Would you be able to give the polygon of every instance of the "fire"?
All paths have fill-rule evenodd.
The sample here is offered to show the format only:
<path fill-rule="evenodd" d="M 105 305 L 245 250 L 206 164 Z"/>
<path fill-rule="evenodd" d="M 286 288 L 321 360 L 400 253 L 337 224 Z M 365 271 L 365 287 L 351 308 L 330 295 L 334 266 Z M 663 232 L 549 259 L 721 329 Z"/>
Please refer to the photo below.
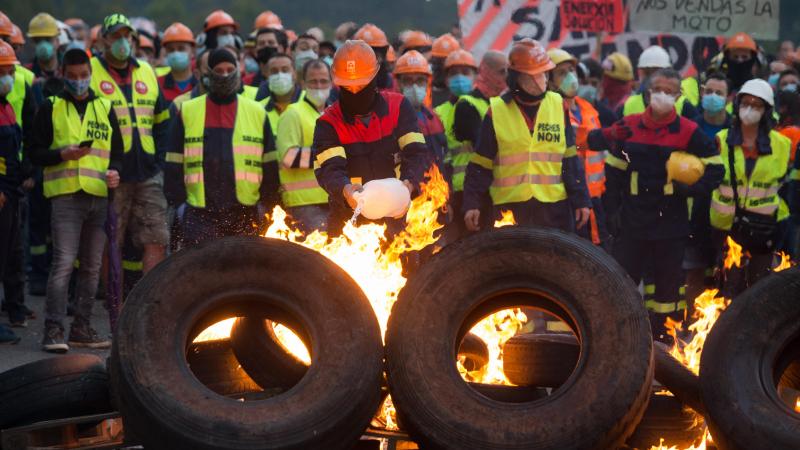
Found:
<path fill-rule="evenodd" d="M 225 339 L 229 337 L 231 329 L 236 319 L 237 318 L 233 317 L 216 323 L 207 328 L 198 335 L 192 342 L 198 342 Z"/>
<path fill-rule="evenodd" d="M 724 268 L 728 270 L 735 266 L 738 268 L 741 267 L 742 249 L 741 245 L 737 243 L 728 235 L 727 240 L 728 252 L 724 261 Z"/>
<path fill-rule="evenodd" d="M 695 299 L 693 318 L 697 320 L 687 328 L 693 335 L 692 340 L 687 343 L 681 340 L 677 334 L 678 330 L 682 330 L 682 322 L 676 322 L 667 318 L 666 327 L 668 332 L 674 339 L 675 343 L 670 351 L 671 355 L 688 368 L 695 374 L 699 374 L 700 359 L 705 341 L 712 327 L 723 311 L 729 305 L 730 300 L 717 296 L 718 290 L 709 288 Z"/>
<path fill-rule="evenodd" d="M 310 365 L 311 358 L 307 348 L 300 338 L 290 329 L 276 322 L 271 322 L 275 335 L 278 339 L 279 343 L 289 352 L 295 356 L 306 365 Z M 236 319 L 234 317 L 216 323 L 207 328 L 196 337 L 192 342 L 199 342 L 224 339 L 230 337 L 231 329 Z"/>
<path fill-rule="evenodd" d="M 706 431 L 706 435 L 703 439 L 697 446 L 693 445 L 689 447 L 684 449 L 680 449 L 676 446 L 668 446 L 664 444 L 664 438 L 660 439 L 660 443 L 658 445 L 650 447 L 650 450 L 706 450 L 707 448 L 706 442 L 706 438 L 711 438 Z"/>
<path fill-rule="evenodd" d="M 494 228 L 499 228 L 507 226 L 512 226 L 517 224 L 512 211 L 506 210 L 501 212 L 502 216 L 501 219 L 494 222 Z"/>
<path fill-rule="evenodd" d="M 795 265 L 795 264 L 791 259 L 789 255 L 783 252 L 778 252 L 781 259 L 780 263 L 772 271 L 778 272 L 789 268 Z"/>
<path fill-rule="evenodd" d="M 798 397 L 796 401 L 795 407 L 795 411 L 799 413 L 800 413 L 800 397 Z"/>
<path fill-rule="evenodd" d="M 506 341 L 518 333 L 527 321 L 527 317 L 519 308 L 502 310 L 483 319 L 474 326 L 470 331 L 484 341 L 487 345 L 489 356 L 488 364 L 478 371 L 468 372 L 462 365 L 460 361 L 457 365 L 458 369 L 465 381 L 477 382 L 487 384 L 495 384 L 514 385 L 505 376 L 503 370 L 502 349 Z"/>

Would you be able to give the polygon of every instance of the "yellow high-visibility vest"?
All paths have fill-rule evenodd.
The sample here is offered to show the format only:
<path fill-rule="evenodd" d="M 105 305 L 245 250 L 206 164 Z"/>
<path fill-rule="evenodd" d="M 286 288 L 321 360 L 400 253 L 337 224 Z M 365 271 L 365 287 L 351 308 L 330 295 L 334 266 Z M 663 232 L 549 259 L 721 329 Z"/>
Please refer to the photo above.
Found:
<path fill-rule="evenodd" d="M 82 120 L 73 103 L 59 97 L 54 97 L 52 114 L 53 140 L 49 150 L 59 150 L 70 145 L 76 145 L 87 140 L 92 140 L 91 152 L 78 160 L 64 161 L 56 165 L 45 167 L 43 189 L 46 198 L 83 191 L 98 197 L 106 197 L 108 192 L 105 176 L 110 160 L 112 128 L 109 118 L 109 114 L 112 107 L 109 100 L 97 97 L 88 103 Z"/>
<path fill-rule="evenodd" d="M 481 118 L 484 118 L 489 107 L 489 103 L 485 100 L 471 95 L 464 95 L 459 97 L 455 104 L 446 102 L 436 107 L 435 111 L 442 122 L 447 140 L 448 151 L 445 157 L 445 162 L 451 164 L 453 168 L 453 175 L 452 180 L 453 190 L 457 192 L 463 191 L 466 169 L 474 152 L 474 142 L 459 141 L 455 138 L 454 131 L 454 126 L 456 105 L 462 101 L 467 102 L 477 110 Z"/>
<path fill-rule="evenodd" d="M 309 205 L 327 204 L 328 198 L 326 191 L 319 186 L 313 168 L 287 168 L 281 163 L 290 147 L 308 147 L 312 146 L 316 120 L 321 114 L 306 101 L 300 101 L 290 105 L 280 117 L 278 125 L 277 142 L 277 156 L 279 168 L 279 176 L 281 187 L 282 202 L 285 207 L 293 207 Z M 303 142 L 287 142 L 287 137 L 290 129 L 299 127 Z"/>
<path fill-rule="evenodd" d="M 259 190 L 263 177 L 262 162 L 266 156 L 263 152 L 263 131 L 266 112 L 258 103 L 238 94 L 237 99 L 237 108 L 232 140 L 234 157 L 235 188 L 237 200 L 244 205 L 255 205 L 261 196 Z M 207 95 L 202 95 L 182 103 L 181 118 L 184 128 L 184 151 L 183 156 L 184 180 L 188 204 L 197 208 L 205 208 L 205 192 L 203 162 L 206 104 Z"/>

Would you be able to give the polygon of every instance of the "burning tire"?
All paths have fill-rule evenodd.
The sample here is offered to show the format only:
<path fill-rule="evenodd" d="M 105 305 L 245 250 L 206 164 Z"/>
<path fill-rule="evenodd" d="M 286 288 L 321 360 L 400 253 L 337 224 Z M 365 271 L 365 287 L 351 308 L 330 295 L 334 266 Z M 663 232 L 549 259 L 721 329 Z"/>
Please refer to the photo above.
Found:
<path fill-rule="evenodd" d="M 256 317 L 246 317 L 237 319 L 232 328 L 230 338 L 233 351 L 237 359 L 249 376 L 253 378 L 262 388 L 289 388 L 295 385 L 307 372 L 308 366 L 284 348 L 275 334 L 271 321 Z"/>
<path fill-rule="evenodd" d="M 571 334 L 521 334 L 513 337 L 506 342 L 503 348 L 503 368 L 505 376 L 514 384 L 523 386 L 554 387 L 561 386 L 569 377 L 578 362 L 580 350 L 580 346 L 576 337 Z"/>
<path fill-rule="evenodd" d="M 616 448 L 633 432 L 649 400 L 653 369 L 649 319 L 634 285 L 612 258 L 582 239 L 559 231 L 509 227 L 489 233 L 479 234 L 449 245 L 419 270 L 402 291 L 389 319 L 386 343 L 388 381 L 394 402 L 410 434 L 425 448 L 493 449 L 506 448 L 565 449 Z M 579 337 L 582 349 L 577 365 L 565 383 L 545 399 L 520 404 L 492 400 L 472 389 L 461 378 L 453 362 L 455 343 L 479 320 L 493 312 L 515 306 L 541 308 L 568 322 Z"/>
<path fill-rule="evenodd" d="M 485 342 L 475 335 L 471 333 L 467 333 L 461 342 L 456 356 L 462 357 L 464 361 L 463 364 L 466 369 L 470 371 L 478 370 L 486 365 L 489 359 L 489 353 Z"/>
<path fill-rule="evenodd" d="M 109 382 L 104 362 L 97 356 L 89 354 L 75 354 L 40 360 L 11 369 L 0 374 L 0 414 L 0 429 L 47 420 L 51 420 L 75 416 L 104 413 L 112 411 L 109 396 Z"/>
<path fill-rule="evenodd" d="M 695 374 L 669 354 L 669 348 L 664 344 L 660 342 L 654 342 L 655 377 L 658 382 L 665 386 L 668 390 L 674 394 L 677 399 L 701 414 L 705 414 L 705 407 L 703 406 L 699 379 Z"/>
<path fill-rule="evenodd" d="M 789 363 L 786 357 L 795 355 L 800 345 L 800 308 L 797 303 L 800 290 L 800 268 L 795 267 L 766 277 L 737 297 L 720 317 L 709 334 L 701 358 L 700 380 L 703 398 L 707 411 L 707 423 L 716 444 L 722 450 L 800 449 L 800 415 L 779 399 L 776 386 L 783 370 Z"/>
<path fill-rule="evenodd" d="M 626 442 L 627 448 L 647 450 L 654 446 L 658 449 L 661 438 L 663 438 L 664 445 L 677 448 L 687 448 L 700 442 L 703 437 L 704 429 L 702 422 L 698 422 L 694 413 L 685 409 L 683 403 L 675 397 L 660 395 L 652 395 L 647 408 L 642 418 L 632 436 Z"/>
<path fill-rule="evenodd" d="M 261 391 L 262 387 L 258 384 L 245 372 L 231 349 L 231 342 L 227 339 L 221 339 L 191 343 L 186 355 L 188 365 L 194 375 L 200 382 L 213 391 L 221 395 L 237 395 Z"/>
<path fill-rule="evenodd" d="M 147 448 L 194 449 L 343 449 L 353 446 L 379 405 L 383 353 L 379 326 L 369 302 L 353 280 L 335 264 L 307 248 L 281 241 L 256 237 L 236 237 L 217 240 L 173 255 L 144 277 L 131 293 L 121 315 L 110 358 L 112 385 L 128 434 Z M 265 317 L 287 324 L 311 344 L 312 362 L 305 377 L 288 391 L 266 400 L 243 402 L 215 394 L 190 373 L 185 355 L 193 337 L 210 325 L 230 317 Z"/>

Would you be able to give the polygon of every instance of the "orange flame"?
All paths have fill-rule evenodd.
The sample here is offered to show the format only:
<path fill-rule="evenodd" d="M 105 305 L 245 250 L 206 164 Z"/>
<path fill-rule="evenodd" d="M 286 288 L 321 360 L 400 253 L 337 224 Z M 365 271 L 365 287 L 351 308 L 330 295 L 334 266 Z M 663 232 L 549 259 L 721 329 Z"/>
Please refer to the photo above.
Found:
<path fill-rule="evenodd" d="M 741 267 L 742 249 L 741 245 L 737 243 L 728 235 L 727 240 L 728 252 L 724 261 L 724 268 L 728 270 L 735 266 L 739 269 Z"/>
<path fill-rule="evenodd" d="M 796 401 L 795 409 L 795 413 L 796 412 L 800 413 L 800 397 L 798 397 Z"/>
<path fill-rule="evenodd" d="M 457 364 L 458 369 L 465 381 L 475 382 L 487 384 L 495 384 L 514 385 L 505 376 L 503 369 L 502 349 L 506 341 L 518 333 L 527 321 L 527 316 L 518 308 L 499 311 L 481 320 L 469 331 L 480 338 L 486 343 L 489 355 L 488 364 L 478 370 L 470 372 L 465 369 L 460 360 Z"/>
<path fill-rule="evenodd" d="M 795 265 L 795 264 L 791 259 L 789 255 L 783 252 L 778 252 L 781 259 L 779 265 L 774 268 L 772 271 L 777 272 L 785 270 Z"/>
<path fill-rule="evenodd" d="M 501 227 L 517 225 L 517 223 L 514 217 L 513 212 L 509 210 L 501 211 L 501 219 L 494 222 L 494 228 L 501 228 Z"/>
<path fill-rule="evenodd" d="M 695 374 L 699 374 L 700 360 L 705 341 L 711 329 L 723 311 L 729 304 L 730 300 L 717 296 L 719 290 L 713 289 L 707 289 L 695 299 L 693 316 L 696 320 L 687 329 L 694 333 L 692 340 L 687 343 L 681 340 L 677 334 L 678 330 L 683 330 L 683 323 L 674 321 L 668 318 L 665 324 L 668 334 L 673 337 L 675 343 L 669 353 Z"/>

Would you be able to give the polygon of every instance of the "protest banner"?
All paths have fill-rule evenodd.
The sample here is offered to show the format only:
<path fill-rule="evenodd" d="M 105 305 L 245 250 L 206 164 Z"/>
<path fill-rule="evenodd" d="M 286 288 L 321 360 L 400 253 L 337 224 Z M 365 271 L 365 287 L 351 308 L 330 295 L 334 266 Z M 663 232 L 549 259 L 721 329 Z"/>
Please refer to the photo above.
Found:
<path fill-rule="evenodd" d="M 561 6 L 561 20 L 567 30 L 574 31 L 604 32 L 611 33 L 619 33 L 623 31 L 624 17 L 624 9 L 622 4 L 622 0 L 563 0 Z"/>

